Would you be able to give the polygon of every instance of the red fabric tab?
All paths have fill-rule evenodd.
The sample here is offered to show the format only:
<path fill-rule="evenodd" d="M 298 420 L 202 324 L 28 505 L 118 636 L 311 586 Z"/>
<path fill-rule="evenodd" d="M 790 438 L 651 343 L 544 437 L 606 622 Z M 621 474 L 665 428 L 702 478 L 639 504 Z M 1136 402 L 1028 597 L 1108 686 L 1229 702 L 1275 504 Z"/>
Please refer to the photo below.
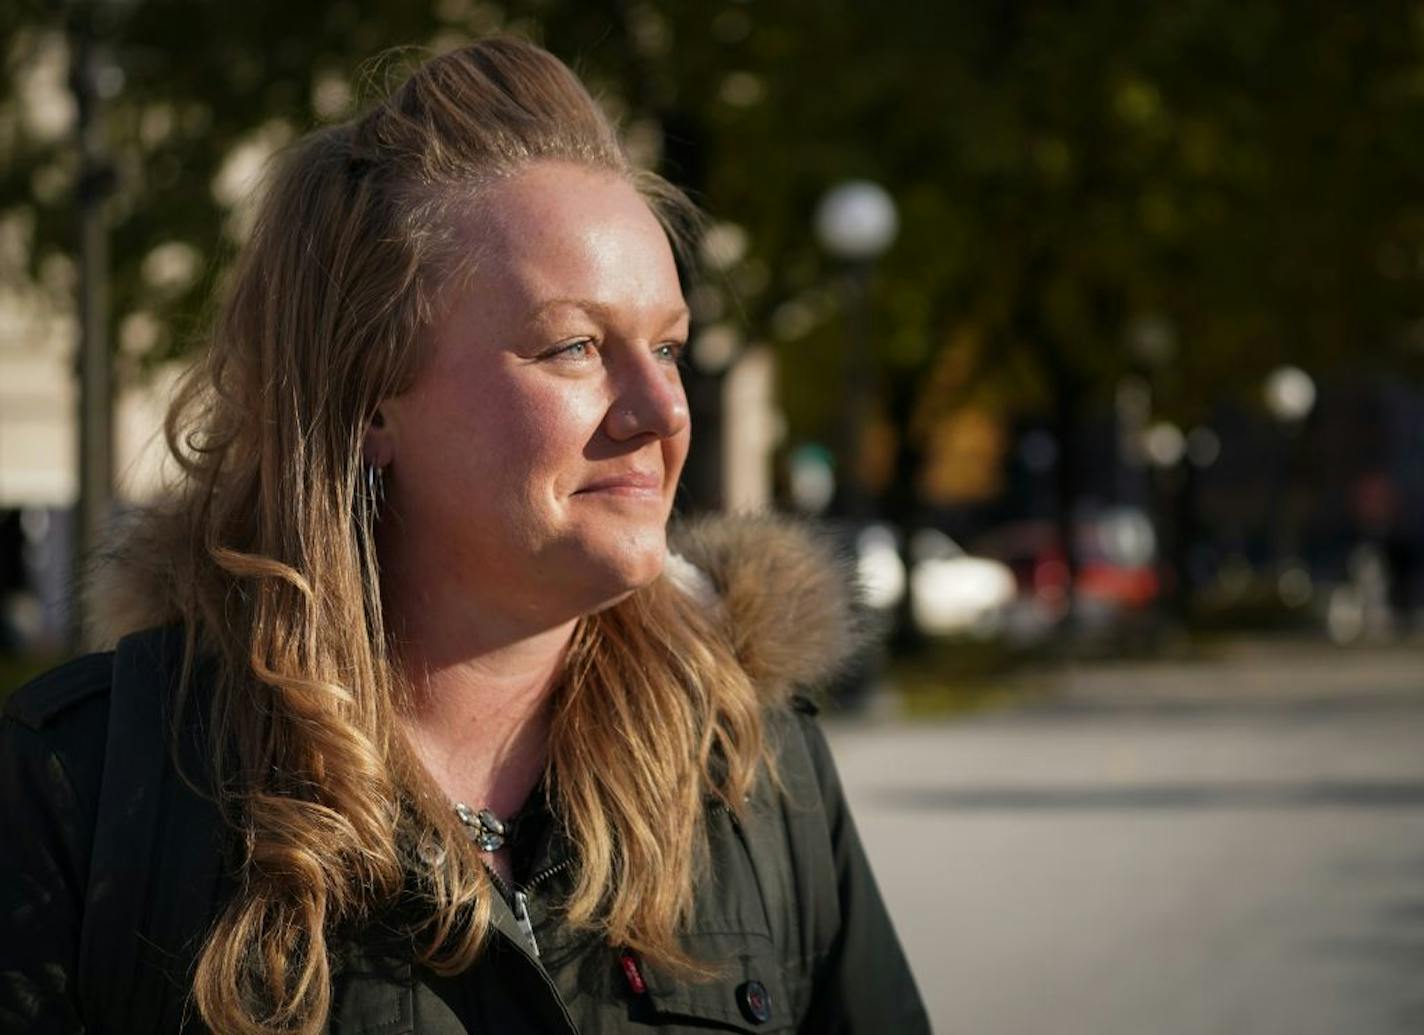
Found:
<path fill-rule="evenodd" d="M 636 955 L 630 951 L 625 951 L 620 954 L 619 961 L 625 977 L 632 992 L 637 995 L 642 995 L 646 993 L 646 985 L 640 971 Z"/>

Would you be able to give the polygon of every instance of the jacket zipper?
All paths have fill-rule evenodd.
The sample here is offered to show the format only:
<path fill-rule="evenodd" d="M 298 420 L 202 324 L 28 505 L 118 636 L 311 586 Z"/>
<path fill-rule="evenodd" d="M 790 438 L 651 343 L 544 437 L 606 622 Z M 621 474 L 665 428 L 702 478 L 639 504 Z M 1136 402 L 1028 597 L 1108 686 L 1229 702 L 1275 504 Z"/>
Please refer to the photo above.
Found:
<path fill-rule="evenodd" d="M 510 905 L 517 924 L 527 943 L 527 956 L 531 965 L 558 1009 L 568 1032 L 577 1035 L 579 1029 L 557 987 L 543 966 L 528 910 L 528 891 L 570 866 L 572 861 L 566 860 L 538 873 L 523 885 L 512 887 L 491 867 L 486 864 L 486 870 L 496 888 Z M 516 951 L 524 951 L 521 947 L 515 945 Z"/>
<path fill-rule="evenodd" d="M 572 860 L 566 859 L 554 865 L 549 867 L 533 876 L 524 884 L 525 890 L 531 890 L 554 876 L 559 874 L 570 868 L 572 864 Z"/>
<path fill-rule="evenodd" d="M 742 827 L 742 821 L 736 812 L 728 805 L 719 799 L 712 804 L 709 809 L 709 814 L 714 816 L 720 813 L 726 814 L 734 830 L 741 831 Z"/>
<path fill-rule="evenodd" d="M 521 889 L 517 889 L 513 891 L 512 906 L 515 919 L 522 933 L 527 940 L 536 959 L 542 958 L 540 952 L 528 911 L 528 897 L 526 891 Z"/>
<path fill-rule="evenodd" d="M 571 866 L 571 860 L 565 860 L 540 872 L 521 885 L 508 885 L 492 868 L 488 871 L 497 887 L 509 902 L 516 922 L 531 949 L 535 959 L 540 959 L 541 955 L 535 935 L 528 907 L 529 892 Z"/>

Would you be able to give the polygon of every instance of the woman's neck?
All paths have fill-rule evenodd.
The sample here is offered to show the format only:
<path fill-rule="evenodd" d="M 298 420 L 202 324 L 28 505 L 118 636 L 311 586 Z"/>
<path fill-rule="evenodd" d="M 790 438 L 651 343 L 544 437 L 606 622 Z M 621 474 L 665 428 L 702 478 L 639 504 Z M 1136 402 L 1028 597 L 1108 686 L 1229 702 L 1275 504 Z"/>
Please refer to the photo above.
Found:
<path fill-rule="evenodd" d="M 406 621 L 401 624 L 399 660 L 411 690 L 403 720 L 410 744 L 430 775 L 452 800 L 465 802 L 475 809 L 487 808 L 504 817 L 518 809 L 538 781 L 546 762 L 553 690 L 557 684 L 575 625 L 573 621 L 491 645 L 478 645 L 473 634 L 465 639 L 471 645 L 463 651 L 454 648 L 459 639 L 448 630 L 430 628 L 428 623 Z"/>
<path fill-rule="evenodd" d="M 578 619 L 575 610 L 551 611 L 534 586 L 494 586 L 489 579 L 471 580 L 460 565 L 392 526 L 384 529 L 380 544 L 384 611 L 399 666 L 410 690 L 401 719 L 412 752 L 448 799 L 507 818 L 520 809 L 547 766 L 552 699 Z M 499 874 L 508 877 L 507 849 L 486 857 Z"/>

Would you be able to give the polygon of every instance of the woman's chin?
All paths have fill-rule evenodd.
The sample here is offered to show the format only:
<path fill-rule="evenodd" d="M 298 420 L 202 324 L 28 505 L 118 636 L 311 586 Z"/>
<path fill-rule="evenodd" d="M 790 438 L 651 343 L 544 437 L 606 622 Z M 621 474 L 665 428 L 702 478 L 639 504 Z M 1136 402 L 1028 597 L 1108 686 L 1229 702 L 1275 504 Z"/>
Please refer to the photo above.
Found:
<path fill-rule="evenodd" d="M 622 600 L 635 591 L 651 584 L 659 578 L 663 572 L 667 556 L 666 539 L 660 530 L 653 542 L 653 537 L 633 543 L 622 543 L 618 549 L 593 553 L 589 558 L 591 572 L 596 572 L 593 596 L 603 601 L 593 609 L 600 610 Z"/>

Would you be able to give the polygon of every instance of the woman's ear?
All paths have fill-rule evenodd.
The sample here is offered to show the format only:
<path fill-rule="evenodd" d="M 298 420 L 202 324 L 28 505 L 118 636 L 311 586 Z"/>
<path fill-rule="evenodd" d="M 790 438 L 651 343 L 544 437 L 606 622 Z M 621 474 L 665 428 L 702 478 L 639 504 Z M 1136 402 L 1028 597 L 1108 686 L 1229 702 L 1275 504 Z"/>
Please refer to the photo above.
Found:
<path fill-rule="evenodd" d="M 376 408 L 367 427 L 363 442 L 363 460 L 367 465 L 382 469 L 391 463 L 394 456 L 394 436 L 382 408 Z"/>

